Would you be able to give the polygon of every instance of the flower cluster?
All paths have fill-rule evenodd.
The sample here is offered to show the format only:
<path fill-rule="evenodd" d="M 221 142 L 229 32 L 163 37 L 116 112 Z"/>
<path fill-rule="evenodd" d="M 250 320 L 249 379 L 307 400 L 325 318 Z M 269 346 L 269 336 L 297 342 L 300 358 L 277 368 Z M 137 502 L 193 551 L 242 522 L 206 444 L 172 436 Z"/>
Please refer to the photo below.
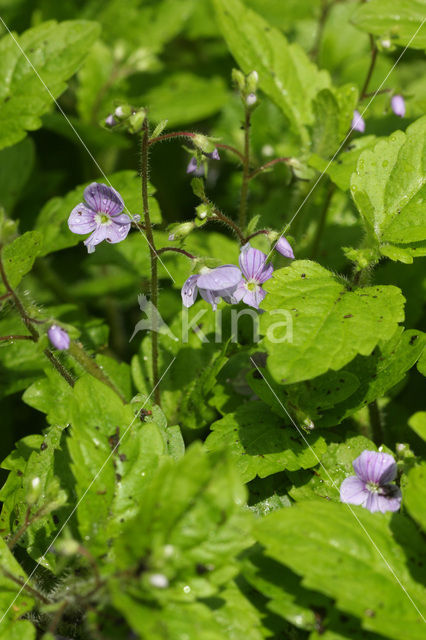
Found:
<path fill-rule="evenodd" d="M 401 500 L 401 491 L 393 482 L 397 472 L 397 466 L 392 456 L 386 453 L 365 450 L 352 462 L 356 475 L 345 479 L 340 488 L 340 497 L 342 502 L 362 506 L 372 512 L 396 511 L 400 508 Z"/>
<path fill-rule="evenodd" d="M 273 265 L 267 262 L 267 256 L 261 251 L 252 247 L 247 243 L 242 247 L 239 259 L 240 268 L 233 265 L 225 265 L 212 269 L 204 268 L 202 273 L 190 276 L 183 285 L 181 293 L 183 303 L 187 308 L 193 305 L 199 292 L 202 298 L 212 305 L 213 310 L 217 309 L 217 304 L 221 297 L 226 303 L 233 304 L 242 301 L 257 309 L 264 298 L 266 293 L 262 286 L 273 274 Z M 275 246 L 284 256 L 294 258 L 290 244 L 282 237 Z"/>

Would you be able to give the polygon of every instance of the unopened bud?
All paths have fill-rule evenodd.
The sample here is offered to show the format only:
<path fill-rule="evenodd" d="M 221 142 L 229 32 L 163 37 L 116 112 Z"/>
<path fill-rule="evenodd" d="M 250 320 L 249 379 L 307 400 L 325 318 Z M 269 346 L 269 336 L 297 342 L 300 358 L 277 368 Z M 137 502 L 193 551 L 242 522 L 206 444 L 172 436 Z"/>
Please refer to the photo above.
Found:
<path fill-rule="evenodd" d="M 246 79 L 246 84 L 247 92 L 249 93 L 253 93 L 257 90 L 259 77 L 257 72 L 255 70 L 248 74 L 248 75 Z"/>
<path fill-rule="evenodd" d="M 405 103 L 404 99 L 402 95 L 394 95 L 391 99 L 391 106 L 392 110 L 395 114 L 396 115 L 400 117 L 404 117 L 406 112 Z"/>
<path fill-rule="evenodd" d="M 111 128 L 118 124 L 118 122 L 114 117 L 112 114 L 109 114 L 105 120 L 105 124 L 106 126 Z"/>
<path fill-rule="evenodd" d="M 196 214 L 199 219 L 203 220 L 207 218 L 212 216 L 213 212 L 212 211 L 212 206 L 204 203 L 199 205 L 196 208 Z"/>
<path fill-rule="evenodd" d="M 257 97 L 255 93 L 251 93 L 247 96 L 246 100 L 246 104 L 249 106 L 253 106 L 257 101 Z"/>
<path fill-rule="evenodd" d="M 145 111 L 141 110 L 129 116 L 128 123 L 128 131 L 131 133 L 139 133 L 142 129 L 143 124 L 145 119 Z"/>
<path fill-rule="evenodd" d="M 127 118 L 131 115 L 132 111 L 129 105 L 119 105 L 115 110 L 113 115 L 120 121 L 121 121 Z"/>
<path fill-rule="evenodd" d="M 202 152 L 207 153 L 211 153 L 214 151 L 215 147 L 214 143 L 211 139 L 204 135 L 200 134 L 196 134 L 192 140 L 195 147 L 199 148 Z"/>
<path fill-rule="evenodd" d="M 195 223 L 193 222 L 187 222 L 180 224 L 176 225 L 171 231 L 169 238 L 168 236 L 169 241 L 174 241 L 179 240 L 184 238 L 191 233 L 195 227 Z"/>
<path fill-rule="evenodd" d="M 232 80 L 233 82 L 239 90 L 240 92 L 244 92 L 246 89 L 246 79 L 244 75 L 240 70 L 234 69 L 232 71 Z"/>

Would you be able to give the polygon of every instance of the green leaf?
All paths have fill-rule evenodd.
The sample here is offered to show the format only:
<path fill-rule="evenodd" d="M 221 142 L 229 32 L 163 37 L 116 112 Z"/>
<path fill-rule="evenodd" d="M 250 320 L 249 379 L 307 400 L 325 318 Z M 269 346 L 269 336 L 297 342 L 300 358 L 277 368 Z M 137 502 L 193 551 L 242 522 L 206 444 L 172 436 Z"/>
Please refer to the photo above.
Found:
<path fill-rule="evenodd" d="M 244 488 L 232 463 L 224 452 L 206 454 L 199 442 L 189 448 L 184 457 L 177 461 L 164 457 L 149 480 L 141 485 L 138 490 L 140 509 L 124 529 L 120 538 L 114 538 L 112 553 L 118 569 L 133 569 L 145 558 L 150 558 L 149 569 L 140 582 L 140 599 L 146 598 L 148 589 L 154 598 L 155 589 L 149 584 L 150 573 L 166 575 L 169 583 L 167 591 L 170 600 L 192 601 L 198 597 L 208 597 L 216 593 L 219 585 L 227 583 L 238 571 L 237 554 L 250 544 L 251 515 L 243 506 L 246 495 Z M 200 564 L 207 570 L 197 570 Z"/>
<path fill-rule="evenodd" d="M 28 231 L 14 240 L 13 242 L 5 246 L 2 251 L 2 261 L 7 278 L 11 287 L 16 288 L 24 277 L 31 269 L 37 256 L 42 252 L 42 234 L 36 231 Z M 0 287 L 1 292 L 7 291 L 2 281 Z"/>
<path fill-rule="evenodd" d="M 21 589 L 20 585 L 8 577 L 8 573 L 23 582 L 28 578 L 25 573 L 8 548 L 4 541 L 0 536 L 0 565 L 2 569 L 0 572 L 0 609 L 2 612 L 2 621 L 0 624 L 0 632 L 2 637 L 10 638 L 14 640 L 20 637 L 17 632 L 22 630 L 26 635 L 21 636 L 25 640 L 34 638 L 36 634 L 30 635 L 29 628 L 30 624 L 15 622 L 27 612 L 31 610 L 33 603 L 33 598 L 26 592 Z M 11 630 L 16 627 L 16 635 L 13 635 Z"/>
<path fill-rule="evenodd" d="M 249 9 L 239 0 L 214 0 L 219 26 L 232 54 L 242 69 L 246 73 L 256 70 L 259 76 L 259 86 L 282 110 L 304 143 L 308 143 L 308 134 L 306 126 L 314 122 L 312 101 L 318 92 L 330 85 L 330 79 L 327 71 L 319 71 L 298 44 L 289 44 L 282 32 L 268 24 L 261 16 Z"/>
<path fill-rule="evenodd" d="M 133 102 L 148 107 L 151 121 L 158 122 L 167 118 L 167 126 L 172 127 L 186 124 L 207 118 L 219 111 L 229 101 L 229 93 L 223 80 L 218 76 L 213 76 L 206 79 L 190 73 L 181 72 L 167 76 L 162 83 L 154 87 L 141 96 L 133 98 Z"/>
<path fill-rule="evenodd" d="M 426 12 L 426 4 L 424 0 L 399 0 L 397 5 L 391 0 L 374 0 L 360 5 L 352 17 L 352 22 L 359 28 L 380 38 L 381 41 L 386 41 L 401 46 L 406 46 L 416 49 L 426 49 L 426 27 L 424 23 Z"/>
<path fill-rule="evenodd" d="M 318 93 L 313 102 L 313 109 L 315 120 L 312 130 L 312 150 L 317 154 L 323 158 L 327 158 L 333 155 L 337 152 L 349 129 L 353 115 L 353 111 L 356 106 L 358 97 L 358 93 L 356 89 L 353 85 L 347 85 L 338 89 L 324 89 Z"/>
<path fill-rule="evenodd" d="M 41 211 L 35 223 L 35 228 L 43 234 L 43 246 L 42 255 L 46 255 L 55 251 L 77 245 L 85 237 L 71 232 L 68 227 L 67 220 L 73 208 L 83 200 L 83 193 L 85 188 L 90 182 L 80 185 L 63 197 L 56 197 L 48 201 Z M 132 215 L 141 214 L 142 208 L 140 178 L 135 171 L 125 170 L 113 174 L 106 178 L 98 178 L 96 182 L 111 185 L 121 194 L 125 204 L 124 211 Z M 161 216 L 157 202 L 153 196 L 155 190 L 150 184 L 149 189 L 149 198 L 152 222 L 161 222 Z M 146 244 L 146 240 L 141 239 L 142 245 Z"/>
<path fill-rule="evenodd" d="M 426 171 L 426 117 L 422 117 L 408 127 L 406 133 L 397 130 L 388 138 L 380 141 L 373 149 L 364 151 L 359 157 L 356 173 L 352 174 L 351 185 L 352 196 L 361 214 L 370 237 L 381 246 L 382 253 L 393 259 L 407 261 L 407 253 L 413 256 L 424 254 L 426 238 L 426 212 L 423 203 L 426 193 L 425 181 Z M 389 251 L 389 246 L 404 250 L 402 257 L 397 253 Z"/>
<path fill-rule="evenodd" d="M 24 138 L 28 130 L 38 129 L 41 125 L 40 116 L 48 110 L 54 98 L 60 96 L 66 88 L 66 82 L 76 71 L 84 59 L 87 52 L 99 33 L 99 27 L 96 23 L 79 20 L 57 23 L 53 21 L 46 22 L 30 29 L 20 36 L 6 35 L 0 40 L 0 56 L 2 60 L 2 70 L 0 74 L 0 148 L 12 145 Z"/>
<path fill-rule="evenodd" d="M 426 463 L 422 463 L 412 468 L 407 475 L 406 482 L 403 489 L 403 496 L 404 504 L 408 512 L 424 531 L 426 531 L 426 513 L 424 507 L 426 499 Z"/>
<path fill-rule="evenodd" d="M 2 636 L 2 640 L 35 640 L 36 636 L 36 629 L 30 621 L 26 620 L 19 620 L 12 622 L 6 620 L 0 625 L 0 629 Z"/>
<path fill-rule="evenodd" d="M 426 442 L 426 411 L 419 411 L 411 416 L 408 422 L 409 426 L 414 430 L 416 434 Z"/>
<path fill-rule="evenodd" d="M 0 165 L 2 169 L 0 173 L 0 204 L 9 213 L 12 211 L 15 204 L 20 198 L 24 187 L 33 169 L 35 152 L 33 140 L 28 138 L 13 146 L 0 151 Z"/>
<path fill-rule="evenodd" d="M 294 261 L 291 266 L 274 272 L 273 277 L 264 285 L 268 292 L 262 306 L 266 312 L 261 317 L 261 332 L 265 334 L 264 344 L 268 351 L 268 368 L 276 381 L 288 384 L 316 377 L 330 369 L 337 370 L 349 362 L 358 354 L 369 355 L 380 339 L 388 339 L 394 334 L 398 323 L 404 319 L 403 311 L 404 299 L 399 289 L 392 286 L 373 286 L 359 288 L 353 291 L 347 288 L 341 279 L 312 261 Z"/>
<path fill-rule="evenodd" d="M 68 383 L 52 369 L 45 369 L 45 377 L 38 380 L 31 385 L 27 387 L 22 397 L 23 401 L 30 406 L 46 414 L 49 424 L 60 424 L 65 426 L 69 421 L 69 403 L 72 396 L 72 389 Z"/>
<path fill-rule="evenodd" d="M 419 534 L 411 522 L 399 515 L 392 515 L 392 529 L 388 515 L 372 514 L 361 507 L 347 507 L 347 505 L 322 501 L 300 503 L 291 508 L 274 512 L 258 522 L 256 529 L 258 540 L 266 547 L 265 551 L 268 556 L 290 568 L 303 578 L 302 585 L 310 589 L 315 589 L 334 599 L 338 608 L 359 618 L 364 629 L 398 640 L 402 637 L 413 640 L 420 640 L 424 634 L 424 623 L 419 612 L 426 604 L 426 590 L 413 577 L 416 563 L 423 560 L 424 548 Z"/>
<path fill-rule="evenodd" d="M 81 118 L 84 122 L 93 123 L 102 115 L 101 110 L 102 104 L 105 97 L 105 89 L 110 86 L 111 76 L 114 72 L 118 76 L 118 63 L 114 69 L 114 58 L 112 49 L 108 47 L 105 43 L 99 40 L 92 47 L 85 61 L 84 65 L 78 73 L 79 86 L 77 91 L 78 111 Z"/>
<path fill-rule="evenodd" d="M 418 364 L 417 366 L 419 371 L 422 375 L 426 376 L 426 352 L 423 352 L 423 353 L 418 362 Z"/>
<path fill-rule="evenodd" d="M 285 469 L 293 471 L 303 468 L 309 468 L 315 466 L 318 462 L 318 457 L 327 449 L 324 439 L 316 434 L 305 435 L 305 442 L 289 419 L 285 420 L 270 412 L 262 402 L 251 402 L 243 405 L 236 411 L 228 414 L 220 420 L 211 424 L 212 432 L 206 440 L 206 447 L 211 451 L 219 451 L 225 448 L 229 451 L 235 465 L 245 482 L 252 480 L 257 475 L 262 478 Z"/>

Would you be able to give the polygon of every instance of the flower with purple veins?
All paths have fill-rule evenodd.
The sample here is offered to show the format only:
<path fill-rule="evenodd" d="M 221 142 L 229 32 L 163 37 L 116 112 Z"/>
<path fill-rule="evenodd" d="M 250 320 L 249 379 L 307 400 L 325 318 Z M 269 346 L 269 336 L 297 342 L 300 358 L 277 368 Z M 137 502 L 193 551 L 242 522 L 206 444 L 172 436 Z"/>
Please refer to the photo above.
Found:
<path fill-rule="evenodd" d="M 394 95 L 391 99 L 391 106 L 392 110 L 395 114 L 396 115 L 400 117 L 404 117 L 406 112 L 405 103 L 404 99 L 402 95 Z"/>
<path fill-rule="evenodd" d="M 280 236 L 276 243 L 274 247 L 279 253 L 285 257 L 292 259 L 296 258 L 295 257 L 292 248 L 290 244 L 284 236 Z"/>
<path fill-rule="evenodd" d="M 273 270 L 273 266 L 266 263 L 267 256 L 262 251 L 252 248 L 248 243 L 242 247 L 239 259 L 240 268 L 245 278 L 239 284 L 232 297 L 232 302 L 237 302 L 242 301 L 258 310 L 260 303 L 267 294 L 262 287 L 262 284 L 272 277 Z"/>
<path fill-rule="evenodd" d="M 61 350 L 67 350 L 70 345 L 70 338 L 67 332 L 63 329 L 57 325 L 52 325 L 48 330 L 48 337 L 51 343 L 56 349 Z"/>
<path fill-rule="evenodd" d="M 401 493 L 399 488 L 391 482 L 396 478 L 397 466 L 392 456 L 386 453 L 365 450 L 352 462 L 356 475 L 345 479 L 340 488 L 340 498 L 342 502 L 351 504 L 360 505 L 372 512 L 396 511 L 400 508 L 401 500 Z"/>
<path fill-rule="evenodd" d="M 358 110 L 354 110 L 353 115 L 353 117 L 351 125 L 352 130 L 355 130 L 364 133 L 365 129 L 365 122 Z"/>
<path fill-rule="evenodd" d="M 228 301 L 230 301 L 234 293 L 242 278 L 240 270 L 236 266 L 227 264 L 213 269 L 209 269 L 203 273 L 191 275 L 186 281 L 183 286 L 181 292 L 182 299 L 184 306 L 189 307 L 193 305 L 199 292 L 202 298 L 212 305 L 213 310 L 216 310 L 219 301 L 221 297 Z"/>
<path fill-rule="evenodd" d="M 68 225 L 71 231 L 77 234 L 92 234 L 84 241 L 89 253 L 94 253 L 96 245 L 105 240 L 110 243 L 118 243 L 126 238 L 131 226 L 131 221 L 128 215 L 123 213 L 124 203 L 119 193 L 113 188 L 103 184 L 91 183 L 84 191 L 84 202 L 77 205 L 72 211 L 68 219 Z"/>
<path fill-rule="evenodd" d="M 192 157 L 187 166 L 186 173 L 189 174 L 193 174 L 198 177 L 203 176 L 204 174 L 204 168 L 201 163 L 199 167 L 196 156 Z"/>

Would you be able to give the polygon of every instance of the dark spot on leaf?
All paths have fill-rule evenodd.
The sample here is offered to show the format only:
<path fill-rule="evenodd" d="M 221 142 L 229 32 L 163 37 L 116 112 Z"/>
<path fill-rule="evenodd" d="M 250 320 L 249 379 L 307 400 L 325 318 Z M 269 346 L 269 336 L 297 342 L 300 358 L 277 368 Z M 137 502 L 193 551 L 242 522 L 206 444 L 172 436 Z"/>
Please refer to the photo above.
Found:
<path fill-rule="evenodd" d="M 353 314 L 347 314 L 342 317 L 346 318 L 344 319 L 349 318 L 353 317 Z"/>
<path fill-rule="evenodd" d="M 122 478 L 121 474 L 117 473 L 116 472 L 116 476 L 117 482 L 121 482 Z"/>
<path fill-rule="evenodd" d="M 53 514 L 52 518 L 55 525 L 57 525 L 59 523 L 59 519 L 57 515 L 55 514 Z"/>
<path fill-rule="evenodd" d="M 20 470 L 18 470 L 17 473 L 18 476 L 23 476 L 23 472 Z"/>
<path fill-rule="evenodd" d="M 306 278 L 306 274 L 304 273 L 302 273 L 301 276 L 301 278 Z"/>
<path fill-rule="evenodd" d="M 119 454 L 119 459 L 123 462 L 125 462 L 127 460 L 127 456 L 126 455 L 122 453 L 123 454 Z"/>
<path fill-rule="evenodd" d="M 412 345 L 413 345 L 416 340 L 418 339 L 418 335 L 413 335 L 410 339 L 409 344 Z"/>
<path fill-rule="evenodd" d="M 48 448 L 48 444 L 47 446 L 46 442 L 43 442 L 40 447 L 40 450 L 43 451 L 47 449 Z"/>

